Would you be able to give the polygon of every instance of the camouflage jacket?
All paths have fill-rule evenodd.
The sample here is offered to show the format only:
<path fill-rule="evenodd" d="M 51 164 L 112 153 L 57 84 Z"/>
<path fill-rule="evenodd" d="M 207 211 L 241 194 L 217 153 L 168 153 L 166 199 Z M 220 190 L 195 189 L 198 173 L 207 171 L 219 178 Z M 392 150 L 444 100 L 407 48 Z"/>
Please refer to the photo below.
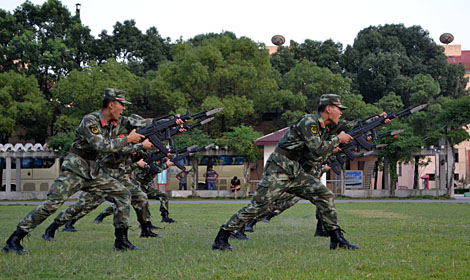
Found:
<path fill-rule="evenodd" d="M 155 173 L 149 166 L 145 166 L 144 168 L 138 168 L 135 172 L 135 179 L 141 182 L 142 186 L 145 186 L 149 184 L 155 177 L 159 173 L 167 169 L 166 161 L 167 163 L 168 159 L 169 158 L 165 158 L 160 161 L 160 162 L 156 164 L 159 172 Z"/>
<path fill-rule="evenodd" d="M 142 153 L 147 154 L 141 143 L 135 144 L 129 143 L 120 151 L 110 154 L 102 154 L 99 158 L 99 163 L 103 170 L 115 178 L 119 178 L 126 174 L 130 174 L 134 169 L 138 167 L 137 161 L 145 156 L 141 155 Z M 118 134 L 116 137 L 122 138 L 133 129 L 137 129 L 145 127 L 151 124 L 152 119 L 145 119 L 138 115 L 134 114 L 129 117 L 123 116 L 121 118 L 121 124 L 118 130 Z"/>
<path fill-rule="evenodd" d="M 99 166 L 96 159 L 102 156 L 123 150 L 127 143 L 127 137 L 118 137 L 120 134 L 119 130 L 124 119 L 123 117 L 116 121 L 107 122 L 101 111 L 98 111 L 84 116 L 76 130 L 74 139 L 71 147 L 71 151 L 65 158 L 61 168 L 64 170 L 69 170 L 86 179 L 92 179 L 99 175 Z"/>
<path fill-rule="evenodd" d="M 321 169 L 333 152 L 333 151 L 340 143 L 339 139 L 337 135 L 341 130 L 345 130 L 352 125 L 354 127 L 354 122 L 349 124 L 344 121 L 340 122 L 337 126 L 326 126 L 319 113 L 306 115 L 294 124 L 290 126 L 289 130 L 285 133 L 278 143 L 278 147 L 287 152 L 289 157 L 277 152 L 272 153 L 268 160 L 275 163 L 287 173 L 291 176 L 295 176 L 307 169 L 311 171 L 307 173 L 316 174 L 310 169 Z M 321 173 L 325 170 L 317 170 Z"/>
<path fill-rule="evenodd" d="M 324 157 L 321 162 L 316 159 L 312 153 L 304 152 L 299 160 L 302 167 L 306 172 L 311 174 L 318 178 L 320 178 L 326 171 L 324 165 L 332 162 L 334 159 L 333 155 L 331 155 L 325 159 Z M 338 134 L 342 131 L 348 131 L 352 129 L 356 125 L 358 121 L 350 121 L 340 120 L 338 125 L 331 124 L 326 127 L 326 132 L 324 136 L 330 139 Z"/>

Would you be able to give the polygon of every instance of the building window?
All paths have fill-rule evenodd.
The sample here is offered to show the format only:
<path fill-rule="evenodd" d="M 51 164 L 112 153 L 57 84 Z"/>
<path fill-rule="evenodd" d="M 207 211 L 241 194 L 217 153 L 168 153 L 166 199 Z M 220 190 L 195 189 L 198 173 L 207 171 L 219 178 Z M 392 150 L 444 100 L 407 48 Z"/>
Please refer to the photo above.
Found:
<path fill-rule="evenodd" d="M 458 163 L 459 161 L 459 154 L 457 151 L 454 155 L 455 162 Z"/>
<path fill-rule="evenodd" d="M 455 181 L 459 180 L 459 174 L 457 173 L 455 174 L 454 175 L 454 180 L 457 180 Z"/>
<path fill-rule="evenodd" d="M 427 174 L 429 175 L 429 179 L 430 181 L 434 181 L 435 179 L 435 174 Z"/>
<path fill-rule="evenodd" d="M 399 163 L 398 166 L 398 176 L 402 176 L 402 163 Z"/>

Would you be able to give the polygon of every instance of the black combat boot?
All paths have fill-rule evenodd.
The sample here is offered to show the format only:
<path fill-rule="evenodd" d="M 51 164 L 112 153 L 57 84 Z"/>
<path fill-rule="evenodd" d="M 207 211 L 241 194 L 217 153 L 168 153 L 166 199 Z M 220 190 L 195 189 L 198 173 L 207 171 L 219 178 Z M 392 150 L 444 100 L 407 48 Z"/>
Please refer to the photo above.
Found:
<path fill-rule="evenodd" d="M 152 231 L 152 226 L 151 222 L 146 222 L 142 224 L 141 225 L 141 233 L 140 237 L 151 238 L 157 237 L 158 238 L 163 238 L 163 237 L 153 232 Z"/>
<path fill-rule="evenodd" d="M 277 215 L 275 213 L 271 213 L 265 217 L 262 221 L 262 222 L 267 223 L 269 223 L 271 219 L 275 216 Z"/>
<path fill-rule="evenodd" d="M 227 231 L 221 228 L 218 233 L 212 245 L 212 249 L 215 250 L 228 250 L 233 251 L 233 249 L 229 243 L 228 240 L 231 234 L 230 231 Z"/>
<path fill-rule="evenodd" d="M 75 232 L 77 231 L 75 227 L 73 225 L 78 221 L 75 219 L 70 219 L 65 225 L 62 231 L 71 232 Z"/>
<path fill-rule="evenodd" d="M 316 230 L 314 236 L 317 237 L 329 237 L 329 236 L 324 227 L 321 220 L 319 218 L 317 221 Z"/>
<path fill-rule="evenodd" d="M 241 240 L 249 240 L 248 236 L 243 232 L 245 232 L 245 228 L 243 226 L 242 228 L 235 233 L 236 234 L 232 234 L 231 233 L 230 238 Z"/>
<path fill-rule="evenodd" d="M 142 250 L 142 249 L 135 247 L 128 239 L 128 228 L 116 228 L 115 231 L 115 236 L 116 238 L 114 244 L 114 249 L 119 251 L 134 250 Z"/>
<path fill-rule="evenodd" d="M 164 211 L 165 212 L 161 212 L 162 219 L 161 222 L 172 223 L 177 222 L 171 218 L 169 218 L 169 216 L 168 212 Z"/>
<path fill-rule="evenodd" d="M 160 229 L 160 227 L 156 226 L 152 224 L 151 223 L 151 227 L 152 231 L 154 229 Z M 139 228 L 142 228 L 142 225 L 139 224 Z"/>
<path fill-rule="evenodd" d="M 95 224 L 99 224 L 102 223 L 103 219 L 108 216 L 110 215 L 101 213 L 95 218 L 94 222 Z"/>
<path fill-rule="evenodd" d="M 59 225 L 54 221 L 46 230 L 44 234 L 42 236 L 43 239 L 47 241 L 55 241 L 55 233 L 56 231 L 59 227 Z"/>
<path fill-rule="evenodd" d="M 16 229 L 9 238 L 6 242 L 5 245 L 2 250 L 3 251 L 7 253 L 8 252 L 14 251 L 18 254 L 28 254 L 28 252 L 23 248 L 21 244 L 20 244 L 22 240 L 28 233 L 22 230 L 18 229 Z"/>
<path fill-rule="evenodd" d="M 328 231 L 328 235 L 330 236 L 330 249 L 333 250 L 337 249 L 338 244 L 340 248 L 347 249 L 358 249 L 360 248 L 356 245 L 350 243 L 344 238 L 342 229 L 338 228 L 338 229 L 330 231 Z"/>
<path fill-rule="evenodd" d="M 249 232 L 254 232 L 254 226 L 255 226 L 257 222 L 256 219 L 251 220 L 246 226 L 245 224 L 245 228 L 244 231 Z"/>

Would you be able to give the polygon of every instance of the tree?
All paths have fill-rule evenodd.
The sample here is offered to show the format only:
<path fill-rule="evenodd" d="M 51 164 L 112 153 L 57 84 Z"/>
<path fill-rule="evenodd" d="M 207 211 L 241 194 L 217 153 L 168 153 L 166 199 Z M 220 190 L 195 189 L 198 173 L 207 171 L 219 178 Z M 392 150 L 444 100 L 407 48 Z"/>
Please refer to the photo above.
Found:
<path fill-rule="evenodd" d="M 37 82 L 33 76 L 28 77 L 22 74 L 15 73 L 13 70 L 5 73 L 0 73 L 0 98 L 2 106 L 0 106 L 0 142 L 7 143 L 9 139 L 18 128 L 26 129 L 24 134 L 19 137 L 26 140 L 34 139 L 37 143 L 44 143 L 47 136 L 47 126 L 51 120 L 51 113 L 47 102 L 40 93 Z"/>
<path fill-rule="evenodd" d="M 231 33 L 213 34 L 196 36 L 194 40 L 186 42 L 179 42 L 172 46 L 172 53 L 173 61 L 166 61 L 160 65 L 156 76 L 151 83 L 151 94 L 149 99 L 152 107 L 157 108 L 162 112 L 181 111 L 188 108 L 192 111 L 199 111 L 203 109 L 211 109 L 223 106 L 225 110 L 218 114 L 217 119 L 211 123 L 211 127 L 217 126 L 212 132 L 221 133 L 243 121 L 254 125 L 270 104 L 266 102 L 272 94 L 278 91 L 276 71 L 272 71 L 267 50 L 260 50 L 258 45 L 247 38 L 232 38 Z"/>
<path fill-rule="evenodd" d="M 340 64 L 342 53 L 342 43 L 336 43 L 330 39 L 323 42 L 307 39 L 303 43 L 299 44 L 291 39 L 289 47 L 278 47 L 277 52 L 272 55 L 271 62 L 274 68 L 282 74 L 289 72 L 298 62 L 306 61 L 315 62 L 319 67 L 328 68 L 332 73 L 339 74 L 343 71 Z"/>
<path fill-rule="evenodd" d="M 315 62 L 303 61 L 299 63 L 287 73 L 282 76 L 281 87 L 284 91 L 283 93 L 284 97 L 279 99 L 282 103 L 281 112 L 285 112 L 290 116 L 297 118 L 306 113 L 316 112 L 321 94 L 333 94 L 344 95 L 349 92 L 349 80 L 344 78 L 339 74 L 334 74 L 327 68 L 318 67 Z M 284 125 L 295 120 L 282 115 L 282 119 L 287 121 Z M 290 92 L 287 96 L 286 91 Z"/>
<path fill-rule="evenodd" d="M 409 96 L 412 92 L 408 86 L 412 78 L 418 74 L 429 75 L 440 84 L 440 96 L 456 98 L 464 95 L 466 82 L 463 66 L 447 64 L 447 59 L 443 52 L 443 48 L 439 46 L 430 38 L 428 33 L 419 26 L 406 27 L 402 24 L 391 24 L 377 27 L 371 26 L 360 31 L 355 40 L 353 46 L 347 46 L 342 59 L 342 64 L 346 71 L 346 75 L 351 78 L 353 91 L 361 93 L 367 103 L 375 102 L 392 91 L 403 99 L 402 100 L 406 107 L 410 104 Z"/>
<path fill-rule="evenodd" d="M 117 63 L 114 59 L 108 62 L 100 65 L 92 63 L 81 71 L 75 70 L 71 72 L 68 76 L 57 83 L 53 90 L 53 99 L 56 100 L 55 105 L 57 109 L 60 113 L 54 126 L 56 131 L 65 133 L 73 131 L 78 125 L 83 116 L 89 113 L 100 109 L 103 98 L 104 88 L 117 88 L 126 91 L 126 98 L 132 101 L 133 97 L 136 93 L 142 91 L 137 77 L 129 71 L 126 65 Z M 138 107 L 131 111 L 131 112 L 138 112 Z"/>

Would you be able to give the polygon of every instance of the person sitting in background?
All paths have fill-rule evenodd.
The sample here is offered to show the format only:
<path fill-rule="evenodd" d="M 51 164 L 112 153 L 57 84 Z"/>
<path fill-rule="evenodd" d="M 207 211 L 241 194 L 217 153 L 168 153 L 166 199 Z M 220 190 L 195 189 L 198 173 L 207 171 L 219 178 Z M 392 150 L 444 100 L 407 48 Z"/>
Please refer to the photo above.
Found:
<path fill-rule="evenodd" d="M 238 176 L 234 176 L 232 180 L 231 181 L 230 186 L 231 190 L 234 194 L 234 199 L 237 199 L 237 195 L 238 189 L 239 191 L 241 187 L 240 180 L 236 177 Z"/>

